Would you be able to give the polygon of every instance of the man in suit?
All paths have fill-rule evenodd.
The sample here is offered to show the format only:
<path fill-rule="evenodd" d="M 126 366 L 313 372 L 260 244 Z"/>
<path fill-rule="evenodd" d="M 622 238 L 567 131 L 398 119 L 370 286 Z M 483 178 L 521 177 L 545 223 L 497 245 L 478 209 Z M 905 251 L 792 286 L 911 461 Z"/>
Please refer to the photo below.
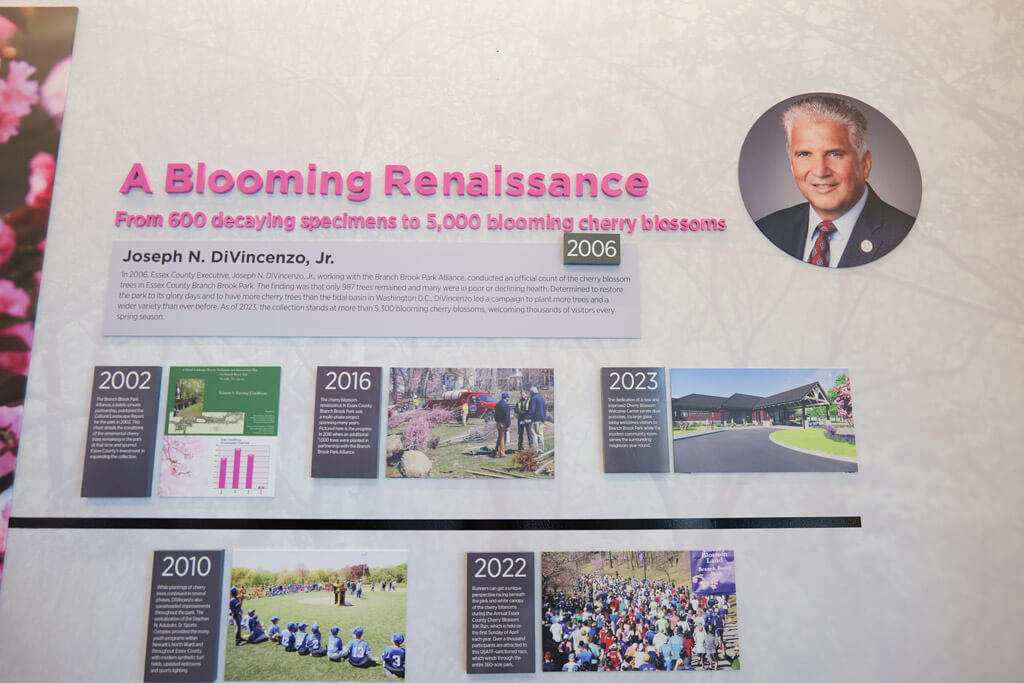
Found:
<path fill-rule="evenodd" d="M 832 268 L 862 265 L 885 255 L 902 241 L 914 223 L 914 218 L 883 201 L 867 183 L 873 161 L 866 142 L 867 120 L 853 105 L 837 97 L 815 95 L 798 101 L 786 110 L 782 117 L 791 169 L 798 188 L 808 202 L 772 213 L 757 222 L 757 226 L 773 244 L 793 256 L 811 264 Z"/>

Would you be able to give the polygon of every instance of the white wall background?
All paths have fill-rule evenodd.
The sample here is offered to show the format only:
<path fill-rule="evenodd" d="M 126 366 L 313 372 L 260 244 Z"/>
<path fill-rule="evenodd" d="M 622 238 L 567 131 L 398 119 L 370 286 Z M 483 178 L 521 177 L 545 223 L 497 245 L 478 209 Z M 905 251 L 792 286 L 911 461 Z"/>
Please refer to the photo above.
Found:
<path fill-rule="evenodd" d="M 1022 583 L 1021 436 L 1014 389 L 1024 376 L 1021 256 L 1022 10 L 1013 2 L 850 2 L 819 7 L 796 2 L 530 3 L 151 2 L 143 5 L 81 0 L 13 510 L 14 517 L 89 517 L 558 518 L 861 515 L 860 530 L 518 534 L 245 534 L 12 530 L 0 604 L 0 654 L 12 680 L 140 679 L 151 550 L 172 547 L 363 547 L 379 544 L 410 549 L 410 656 L 426 663 L 409 680 L 457 680 L 464 670 L 462 649 L 441 657 L 422 655 L 464 629 L 464 552 L 477 550 L 731 547 L 737 550 L 743 680 L 1014 680 Z M 634 234 L 644 291 L 641 339 L 617 341 L 517 340 L 510 322 L 507 340 L 381 339 L 105 339 L 101 331 L 110 245 L 114 239 L 167 239 L 171 233 L 113 228 L 115 210 L 183 210 L 297 213 L 493 212 L 724 217 L 725 233 Z M 309 479 L 314 369 L 317 364 L 555 367 L 558 404 L 558 475 L 554 482 L 405 481 L 333 482 Z M 605 476 L 601 471 L 598 368 L 630 364 L 672 367 L 849 367 L 856 405 L 860 472 L 855 475 Z M 276 499 L 271 501 L 83 500 L 79 491 L 92 367 L 107 364 L 282 364 L 282 444 Z M 902 129 L 920 161 L 925 194 L 915 228 L 897 251 L 869 267 L 826 273 L 783 255 L 762 238 L 743 208 L 736 179 L 738 151 L 753 121 L 777 101 L 809 90 L 838 92 L 869 102 Z M 433 170 L 642 171 L 652 180 L 644 200 L 387 199 L 379 191 L 366 204 L 298 197 L 123 197 L 117 190 L 135 160 L 160 170 L 166 162 L 208 161 L 211 167 L 381 169 L 390 162 Z M 507 241 L 559 242 L 559 236 L 362 234 L 327 235 L 334 240 L 384 240 L 428 254 L 431 240 L 493 241 L 496 259 Z M 55 642 L 38 634 L 66 635 L 68 607 L 87 634 Z M 118 632 L 118 657 L 98 655 L 102 633 Z M 296 231 L 283 242 L 325 239 Z M 209 231 L 192 239 L 238 239 Z"/>

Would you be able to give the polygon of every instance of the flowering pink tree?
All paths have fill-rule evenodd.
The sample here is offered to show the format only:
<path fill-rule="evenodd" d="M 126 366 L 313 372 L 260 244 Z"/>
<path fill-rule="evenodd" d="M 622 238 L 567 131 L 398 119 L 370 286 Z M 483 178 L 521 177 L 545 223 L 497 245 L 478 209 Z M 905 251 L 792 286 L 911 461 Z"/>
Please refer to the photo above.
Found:
<path fill-rule="evenodd" d="M 839 418 L 844 420 L 853 421 L 853 417 L 852 394 L 850 388 L 849 378 L 845 374 L 837 377 L 836 383 L 831 390 L 834 392 L 834 400 L 837 410 Z"/>
<path fill-rule="evenodd" d="M 15 182 L 0 188 L 0 572 L 4 558 L 15 464 L 20 441 L 22 412 L 32 344 L 38 292 L 54 179 L 56 146 L 64 113 L 65 96 L 70 68 L 70 56 L 54 63 L 54 59 L 70 50 L 73 34 L 66 33 L 63 47 L 32 40 L 31 24 L 62 20 L 57 13 L 74 12 L 74 8 L 2 8 L 0 12 L 0 164 L 27 179 L 27 194 L 22 195 Z M 10 142 L 23 133 L 34 142 L 31 146 Z M 38 73 L 37 63 L 54 65 L 44 74 Z M 52 55 L 53 48 L 62 51 Z M 18 146 L 18 153 L 9 150 Z"/>
<path fill-rule="evenodd" d="M 194 470 L 195 464 L 203 459 L 204 453 L 204 443 L 202 438 L 194 436 L 170 436 L 162 439 L 161 470 L 159 485 L 159 495 L 166 496 L 196 495 L 201 489 L 200 479 Z"/>
<path fill-rule="evenodd" d="M 389 421 L 389 427 L 402 426 L 401 438 L 405 448 L 421 450 L 425 448 L 430 432 L 433 428 L 450 420 L 452 415 L 449 410 L 441 408 L 421 409 L 404 412 L 392 417 Z"/>

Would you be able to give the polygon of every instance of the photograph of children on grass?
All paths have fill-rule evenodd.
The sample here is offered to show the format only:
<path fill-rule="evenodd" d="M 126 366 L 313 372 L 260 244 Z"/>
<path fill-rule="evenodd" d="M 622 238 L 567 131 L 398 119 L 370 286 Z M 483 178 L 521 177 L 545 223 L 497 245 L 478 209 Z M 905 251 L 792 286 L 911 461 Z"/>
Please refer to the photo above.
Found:
<path fill-rule="evenodd" d="M 392 368 L 390 372 L 387 443 L 387 477 L 415 478 L 541 479 L 555 475 L 554 375 L 551 368 Z"/>
<path fill-rule="evenodd" d="M 406 551 L 310 551 L 240 550 L 233 552 L 226 630 L 225 680 L 260 681 L 382 681 L 405 676 L 406 599 L 408 571 Z"/>
<path fill-rule="evenodd" d="M 658 551 L 622 551 L 546 552 L 541 555 L 542 602 L 542 670 L 556 672 L 733 670 L 740 669 L 735 565 L 735 554 L 730 550 Z"/>
<path fill-rule="evenodd" d="M 671 379 L 674 471 L 681 472 L 854 472 L 858 470 L 851 387 L 848 370 L 831 368 L 801 368 L 797 369 L 672 369 Z"/>

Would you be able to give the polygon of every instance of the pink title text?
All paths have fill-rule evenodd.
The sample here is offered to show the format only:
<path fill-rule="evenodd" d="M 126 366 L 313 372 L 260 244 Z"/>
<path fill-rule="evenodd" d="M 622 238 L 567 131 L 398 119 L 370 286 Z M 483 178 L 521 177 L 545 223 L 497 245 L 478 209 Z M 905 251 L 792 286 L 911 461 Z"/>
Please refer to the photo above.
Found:
<path fill-rule="evenodd" d="M 493 196 L 528 197 L 645 197 L 648 192 L 648 178 L 642 173 L 618 173 L 506 172 L 499 163 L 490 172 L 434 171 L 413 171 L 406 165 L 388 164 L 382 172 L 384 195 L 483 197 Z M 171 195 L 240 193 L 244 194 L 309 195 L 338 196 L 357 203 L 371 198 L 374 176 L 371 171 L 344 172 L 319 169 L 315 163 L 309 163 L 304 171 L 271 169 L 263 170 L 246 169 L 235 172 L 225 169 L 209 169 L 205 162 L 192 163 L 167 163 L 164 175 L 164 192 Z M 143 163 L 135 162 L 120 187 L 120 192 L 127 195 L 136 190 L 152 195 L 152 186 Z"/>

